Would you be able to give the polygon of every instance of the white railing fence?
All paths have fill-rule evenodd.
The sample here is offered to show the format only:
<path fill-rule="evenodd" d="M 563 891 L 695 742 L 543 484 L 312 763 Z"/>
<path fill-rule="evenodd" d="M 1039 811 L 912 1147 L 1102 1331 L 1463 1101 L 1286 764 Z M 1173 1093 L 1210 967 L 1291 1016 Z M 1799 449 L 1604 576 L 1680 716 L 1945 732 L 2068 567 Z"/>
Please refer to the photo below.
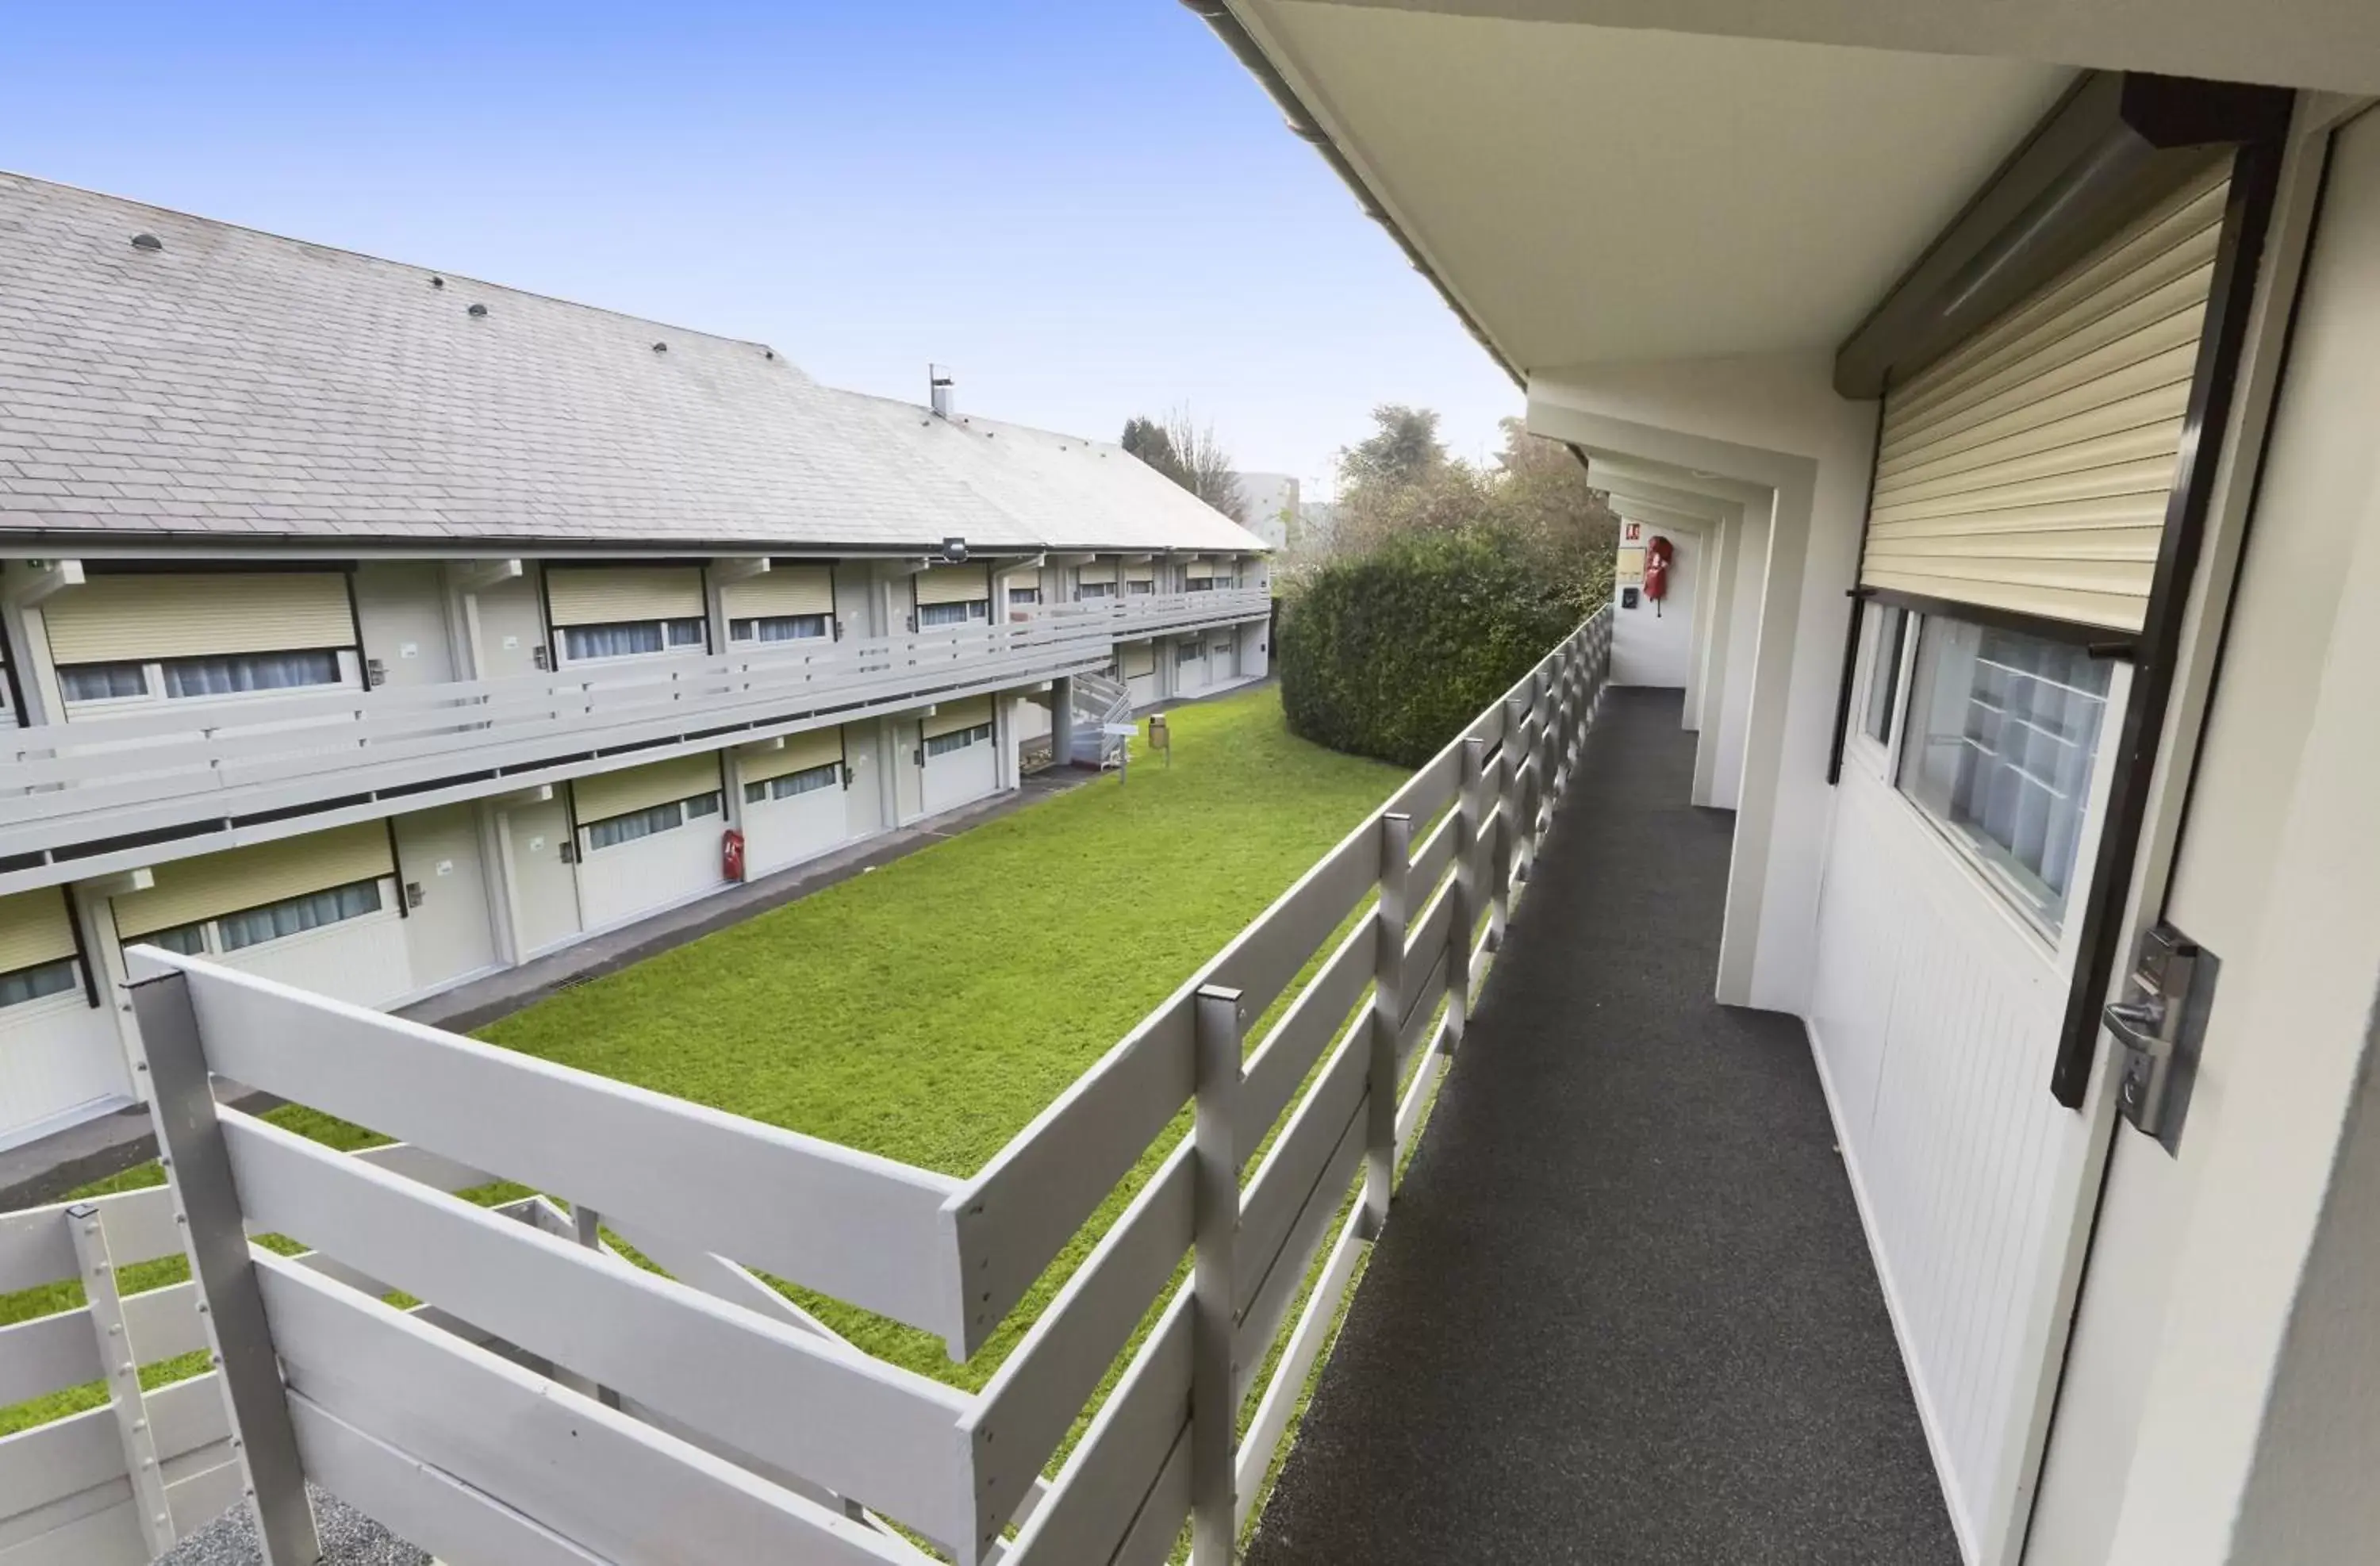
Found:
<path fill-rule="evenodd" d="M 37 854 L 88 834 L 111 839 L 368 794 L 414 795 L 455 777 L 504 775 L 533 783 L 537 767 L 554 759 L 749 732 L 752 738 L 938 699 L 961 698 L 1104 665 L 1118 640 L 1269 613 L 1261 591 L 1175 595 L 1111 607 L 1072 606 L 1021 621 L 869 638 L 772 643 L 715 655 L 659 656 L 573 665 L 552 673 L 409 687 L 328 691 L 233 702 L 166 705 L 156 712 L 0 730 L 0 859 Z"/>
<path fill-rule="evenodd" d="M 91 1204 L 111 1253 L 157 1252 L 180 1232 L 195 1277 L 132 1329 L 142 1358 L 202 1341 L 230 1414 L 165 1436 L 163 1404 L 206 1398 L 172 1388 L 0 1441 L 0 1518 L 80 1495 L 115 1519 L 113 1549 L 31 1558 L 130 1562 L 160 1510 L 143 1463 L 161 1460 L 166 1527 L 182 1522 L 173 1493 L 236 1446 L 269 1562 L 313 1561 L 317 1545 L 301 1480 L 308 1477 L 453 1562 L 917 1561 L 891 1519 L 965 1563 L 1161 1561 L 1188 1522 L 1199 1566 L 1227 1562 L 1365 1244 L 1386 1223 L 1399 1148 L 1411 1138 L 1577 758 L 1608 666 L 1608 611 L 1569 637 L 967 1181 L 956 1180 L 143 947 L 135 991 L 168 1186 Z M 867 1355 L 818 1328 L 747 1267 L 939 1334 L 958 1359 L 976 1352 L 1187 1105 L 1195 1123 L 976 1395 Z M 0 1332 L 0 1389 L 93 1379 L 121 1354 L 98 1288 L 88 1309 Z M 216 1102 L 215 1078 L 260 1088 L 404 1139 L 374 1155 L 343 1155 Z M 0 1227 L 0 1287 L 48 1272 L 103 1283 L 71 1243 L 78 1214 L 51 1208 Z M 494 1175 L 566 1198 L 493 1212 L 444 1193 Z M 1055 1476 L 1043 1473 L 1152 1310 L 1158 1317 Z M 79 1468 L 48 1455 L 42 1485 L 19 1457 L 72 1424 Z M 1286 1327 L 1288 1336 L 1245 1433 L 1237 1418 Z M 608 1229 L 665 1272 L 635 1267 L 600 1243 Z M 267 1232 L 315 1247 L 294 1259 L 249 1241 Z M 1250 1053 L 1248 1027 L 1288 999 Z"/>

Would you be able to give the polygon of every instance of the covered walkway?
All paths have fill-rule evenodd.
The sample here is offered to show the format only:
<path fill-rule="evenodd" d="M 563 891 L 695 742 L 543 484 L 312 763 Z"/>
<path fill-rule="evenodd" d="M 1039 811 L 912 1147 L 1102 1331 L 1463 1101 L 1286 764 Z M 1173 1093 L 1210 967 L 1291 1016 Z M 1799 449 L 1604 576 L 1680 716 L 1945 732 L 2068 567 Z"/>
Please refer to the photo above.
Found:
<path fill-rule="evenodd" d="M 1732 817 L 1687 805 L 1694 751 L 1674 691 L 1613 689 L 1442 1094 L 1248 1555 L 1253 1566 L 1480 1562 L 1955 1564 L 1960 1559 L 1801 1026 L 1791 1018 L 1723 1007 L 1711 1001 Z"/>

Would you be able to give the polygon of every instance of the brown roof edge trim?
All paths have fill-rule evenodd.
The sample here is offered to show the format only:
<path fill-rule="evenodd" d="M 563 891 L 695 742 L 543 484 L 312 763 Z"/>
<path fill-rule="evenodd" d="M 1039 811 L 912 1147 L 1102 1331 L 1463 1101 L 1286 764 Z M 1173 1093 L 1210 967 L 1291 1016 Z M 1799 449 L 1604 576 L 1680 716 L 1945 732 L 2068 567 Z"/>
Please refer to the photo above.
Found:
<path fill-rule="evenodd" d="M 1524 372 L 1509 358 L 1451 289 L 1377 196 L 1223 0 L 1181 0 L 1185 6 L 1202 18 L 1270 96 L 1295 135 L 1312 145 L 1356 198 L 1361 209 L 1393 238 L 1414 268 L 1428 281 L 1466 330 L 1524 393 L 1528 387 Z"/>
<path fill-rule="evenodd" d="M 2288 90 L 2137 73 L 2087 73 L 1997 170 L 1838 350 L 1834 388 L 1846 397 L 1875 398 L 1997 316 L 2099 243 L 2202 165 L 2209 148 L 2268 140 L 2285 128 L 2292 98 Z"/>

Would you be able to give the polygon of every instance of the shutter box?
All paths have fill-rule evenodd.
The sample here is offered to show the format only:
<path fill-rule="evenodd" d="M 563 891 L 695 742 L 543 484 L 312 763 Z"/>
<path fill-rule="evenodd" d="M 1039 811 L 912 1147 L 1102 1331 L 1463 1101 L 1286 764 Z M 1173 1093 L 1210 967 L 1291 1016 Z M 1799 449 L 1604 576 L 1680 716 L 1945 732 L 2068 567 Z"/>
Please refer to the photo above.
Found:
<path fill-rule="evenodd" d="M 1903 384 L 1888 390 L 1860 582 L 1862 586 L 2123 631 L 2141 629 L 2167 517 L 2226 207 L 2230 162 L 2217 159 L 2118 234 Z"/>
<path fill-rule="evenodd" d="M 989 695 L 940 704 L 940 710 L 923 721 L 924 737 L 932 738 L 967 729 L 992 722 L 992 702 Z"/>
<path fill-rule="evenodd" d="M 1120 649 L 1121 670 L 1123 675 L 1127 678 L 1154 674 L 1156 667 L 1156 658 L 1153 644 L 1148 641 L 1125 645 Z"/>
<path fill-rule="evenodd" d="M 699 617 L 707 613 L 700 569 L 696 567 L 639 568 L 548 567 L 545 576 L 552 625 L 565 626 Z"/>
<path fill-rule="evenodd" d="M 1117 563 L 1111 560 L 1104 562 L 1095 561 L 1080 567 L 1078 580 L 1085 585 L 1111 584 L 1117 581 L 1119 569 Z"/>
<path fill-rule="evenodd" d="M 989 567 L 976 565 L 931 566 L 915 577 L 915 601 L 921 606 L 959 602 L 988 601 L 990 596 Z"/>
<path fill-rule="evenodd" d="M 53 658 L 62 665 L 347 648 L 358 642 L 344 572 L 259 573 L 193 572 L 97 576 L 44 601 L 42 613 Z"/>
<path fill-rule="evenodd" d="M 53 963 L 77 954 L 77 945 L 65 895 L 54 887 L 0 898 L 0 974 Z"/>
<path fill-rule="evenodd" d="M 395 874 L 385 822 L 373 820 L 155 866 L 153 887 L 111 899 L 118 934 L 125 940 L 339 886 Z"/>
<path fill-rule="evenodd" d="M 574 808 L 579 826 L 658 806 L 722 790 L 719 752 L 710 752 L 575 780 L 572 783 Z"/>
<path fill-rule="evenodd" d="M 831 571 L 827 566 L 774 564 L 767 573 L 722 584 L 722 605 L 730 620 L 803 615 L 832 615 L 836 610 Z"/>
<path fill-rule="evenodd" d="M 842 729 L 836 727 L 787 735 L 781 748 L 751 747 L 737 753 L 736 769 L 741 781 L 747 783 L 764 781 L 832 763 L 839 764 L 845 759 Z"/>

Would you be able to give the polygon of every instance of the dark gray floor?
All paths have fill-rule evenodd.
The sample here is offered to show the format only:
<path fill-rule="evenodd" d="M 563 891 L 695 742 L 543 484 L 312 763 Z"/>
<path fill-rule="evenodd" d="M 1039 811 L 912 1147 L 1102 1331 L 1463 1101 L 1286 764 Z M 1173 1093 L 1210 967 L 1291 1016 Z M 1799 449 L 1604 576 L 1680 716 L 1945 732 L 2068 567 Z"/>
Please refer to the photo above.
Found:
<path fill-rule="evenodd" d="M 1501 1562 L 1954 1564 L 1960 1560 L 1800 1026 L 1790 1018 L 1721 1007 L 1711 1000 L 1732 817 L 1687 806 L 1693 752 L 1675 691 L 1614 690 L 1585 761 L 1429 1124 L 1248 1557 L 1251 1566 Z"/>

